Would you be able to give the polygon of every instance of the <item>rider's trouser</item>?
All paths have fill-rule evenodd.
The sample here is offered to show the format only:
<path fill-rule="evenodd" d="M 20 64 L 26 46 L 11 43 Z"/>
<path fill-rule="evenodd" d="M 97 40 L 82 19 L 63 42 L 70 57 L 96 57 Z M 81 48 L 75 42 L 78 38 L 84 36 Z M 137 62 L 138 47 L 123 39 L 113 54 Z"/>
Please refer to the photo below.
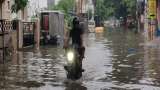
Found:
<path fill-rule="evenodd" d="M 85 47 L 80 47 L 78 50 L 79 53 L 82 59 L 84 58 L 85 51 Z"/>

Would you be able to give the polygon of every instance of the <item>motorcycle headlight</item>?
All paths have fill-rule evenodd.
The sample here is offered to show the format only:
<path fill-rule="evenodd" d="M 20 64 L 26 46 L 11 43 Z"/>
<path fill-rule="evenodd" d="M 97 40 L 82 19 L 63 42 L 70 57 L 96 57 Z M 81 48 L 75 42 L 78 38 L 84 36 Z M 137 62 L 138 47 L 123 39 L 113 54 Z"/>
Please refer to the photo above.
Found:
<path fill-rule="evenodd" d="M 67 54 L 67 58 L 69 62 L 72 62 L 74 58 L 74 53 L 72 52 L 68 52 Z"/>

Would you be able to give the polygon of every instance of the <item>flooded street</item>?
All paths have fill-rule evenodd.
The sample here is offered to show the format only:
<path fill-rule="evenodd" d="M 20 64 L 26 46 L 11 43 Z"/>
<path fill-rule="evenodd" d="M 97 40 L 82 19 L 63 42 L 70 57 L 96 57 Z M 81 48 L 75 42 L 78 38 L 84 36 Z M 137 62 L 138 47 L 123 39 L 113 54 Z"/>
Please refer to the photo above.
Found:
<path fill-rule="evenodd" d="M 0 90 L 160 90 L 160 48 L 156 47 L 146 46 L 144 43 L 144 39 L 141 34 L 137 34 L 133 31 L 127 31 L 120 29 L 110 30 L 112 29 L 106 29 L 105 33 L 97 34 L 93 33 L 86 35 L 85 41 L 86 49 L 85 58 L 83 62 L 83 66 L 85 70 L 81 79 L 76 81 L 67 80 L 65 70 L 62 68 L 65 63 L 65 58 L 63 49 L 59 47 L 51 46 L 45 47 L 41 47 L 40 51 L 25 50 L 24 52 L 20 52 L 13 57 L 11 61 L 4 65 L 0 65 Z"/>

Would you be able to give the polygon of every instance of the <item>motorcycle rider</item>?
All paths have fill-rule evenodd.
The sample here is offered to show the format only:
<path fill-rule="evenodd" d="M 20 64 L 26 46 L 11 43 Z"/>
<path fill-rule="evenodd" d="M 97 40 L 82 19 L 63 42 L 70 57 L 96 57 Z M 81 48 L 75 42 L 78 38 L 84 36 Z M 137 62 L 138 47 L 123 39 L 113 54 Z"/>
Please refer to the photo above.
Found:
<path fill-rule="evenodd" d="M 80 23 L 80 21 L 78 17 L 75 17 L 73 20 L 72 24 L 73 24 L 72 30 L 68 33 L 66 33 L 64 40 L 64 48 L 66 49 L 68 46 L 70 38 L 72 39 L 72 44 L 74 44 L 78 45 L 78 51 L 80 55 L 80 60 L 83 60 L 84 56 L 85 48 L 83 44 L 83 38 L 84 32 L 82 23 Z M 82 72 L 85 70 L 81 68 Z M 82 63 L 81 64 L 82 66 Z"/>

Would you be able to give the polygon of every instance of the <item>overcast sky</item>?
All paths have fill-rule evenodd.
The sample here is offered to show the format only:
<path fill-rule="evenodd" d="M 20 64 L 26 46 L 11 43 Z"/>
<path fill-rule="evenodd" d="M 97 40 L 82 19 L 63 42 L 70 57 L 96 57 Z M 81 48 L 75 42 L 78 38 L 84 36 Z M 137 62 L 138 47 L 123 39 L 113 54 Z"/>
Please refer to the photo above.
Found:
<path fill-rule="evenodd" d="M 41 8 L 43 7 L 46 7 L 47 5 L 47 0 L 28 0 L 30 1 L 30 5 L 34 7 L 37 6 L 38 6 L 38 3 Z"/>
<path fill-rule="evenodd" d="M 28 5 L 29 9 L 28 8 L 29 13 L 28 11 L 29 16 L 35 15 L 35 11 L 39 11 L 43 8 L 46 8 L 47 6 L 47 0 L 29 0 L 30 2 L 29 7 Z M 56 5 L 58 2 L 59 1 L 61 0 L 55 0 Z"/>
<path fill-rule="evenodd" d="M 41 10 L 39 9 L 47 7 L 47 0 L 28 0 L 30 1 L 28 7 L 28 12 L 29 16 L 35 15 L 35 12 Z"/>
<path fill-rule="evenodd" d="M 42 8 L 46 8 L 47 6 L 47 0 L 28 0 L 30 1 L 29 8 L 29 13 L 28 11 L 29 16 L 31 16 L 36 13 L 35 12 L 37 9 L 38 11 L 42 9 Z M 59 1 L 61 0 L 55 0 L 56 5 L 58 2 Z"/>
<path fill-rule="evenodd" d="M 38 5 L 39 3 L 40 7 L 40 8 L 47 7 L 47 0 L 29 0 L 32 4 L 33 5 Z M 59 1 L 61 0 L 55 0 L 56 5 L 58 2 Z"/>

